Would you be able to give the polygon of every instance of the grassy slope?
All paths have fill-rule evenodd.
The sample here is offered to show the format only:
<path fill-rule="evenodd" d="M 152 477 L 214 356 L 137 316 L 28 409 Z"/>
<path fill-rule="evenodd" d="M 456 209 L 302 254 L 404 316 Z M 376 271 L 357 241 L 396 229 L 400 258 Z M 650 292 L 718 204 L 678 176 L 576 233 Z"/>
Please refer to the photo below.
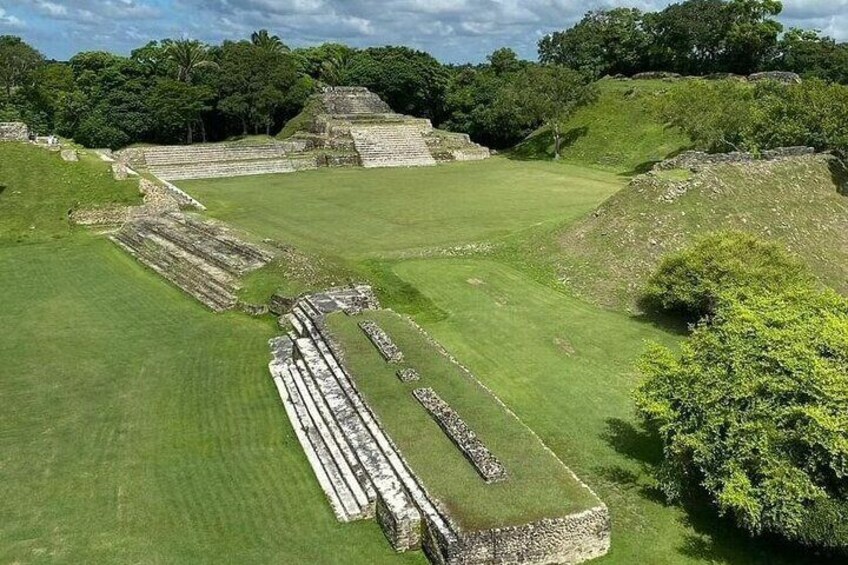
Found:
<path fill-rule="evenodd" d="M 578 218 L 622 186 L 622 181 L 611 174 L 577 167 L 562 167 L 549 163 L 518 163 L 503 159 L 494 159 L 484 162 L 454 164 L 435 168 L 367 170 L 363 169 L 321 170 L 295 174 L 184 182 L 179 185 L 208 205 L 211 214 L 255 233 L 333 256 L 351 258 L 386 255 L 497 238 L 539 224 Z"/>
<path fill-rule="evenodd" d="M 395 556 L 374 523 L 342 525 L 335 520 L 284 414 L 267 373 L 267 339 L 276 332 L 270 323 L 233 314 L 216 317 L 140 266 L 107 242 L 79 236 L 58 242 L 0 248 L 0 286 L 4 294 L 0 317 L 0 395 L 3 399 L 0 441 L 0 562 L 109 562 L 186 563 L 278 562 L 295 563 L 423 563 L 422 555 Z"/>
<path fill-rule="evenodd" d="M 698 235 L 720 229 L 741 229 L 781 242 L 811 266 L 823 281 L 844 292 L 848 290 L 848 198 L 839 193 L 839 177 L 824 159 L 814 157 L 797 160 L 736 166 L 722 166 L 695 176 L 688 184 L 684 194 L 669 202 L 662 197 L 679 185 L 677 180 L 653 182 L 642 177 L 606 202 L 593 214 L 551 236 L 546 236 L 529 246 L 540 261 L 553 261 L 560 276 L 577 292 L 603 304 L 619 307 L 632 303 L 645 280 L 664 254 L 679 249 Z"/>
<path fill-rule="evenodd" d="M 632 364 L 648 339 L 673 344 L 677 338 L 651 325 L 619 313 L 604 311 L 535 283 L 519 272 L 494 262 L 466 259 L 412 260 L 395 266 L 399 276 L 413 284 L 448 315 L 442 322 L 425 321 L 428 331 L 458 357 L 558 454 L 609 506 L 613 521 L 611 554 L 597 563 L 622 564 L 723 563 L 772 565 L 809 562 L 808 557 L 770 542 L 754 541 L 722 520 L 718 520 L 705 504 L 698 513 L 667 506 L 653 489 L 645 468 L 659 459 L 658 445 L 634 423 L 630 393 L 636 382 Z"/>
<path fill-rule="evenodd" d="M 339 338 L 359 387 L 416 473 L 439 500 L 446 505 L 450 513 L 468 531 L 513 525 L 576 513 L 595 506 L 599 503 L 537 439 L 482 387 L 439 352 L 412 325 L 392 312 L 380 311 L 353 317 L 340 315 L 332 317 L 328 325 Z M 457 412 L 506 468 L 509 479 L 488 486 L 437 424 L 411 394 L 418 387 L 431 387 Z M 389 334 L 406 357 L 401 365 L 388 365 L 358 326 L 363 319 L 375 320 Z M 394 375 L 398 367 L 414 367 L 422 378 L 415 383 L 403 383 Z"/>
<path fill-rule="evenodd" d="M 631 172 L 644 170 L 646 164 L 660 160 L 688 146 L 689 140 L 678 132 L 665 128 L 663 124 L 651 116 L 650 107 L 653 98 L 660 95 L 670 84 L 663 81 L 630 81 L 604 80 L 597 83 L 600 93 L 599 100 L 593 104 L 578 110 L 565 126 L 567 145 L 563 152 L 563 161 L 600 167 L 617 172 Z M 526 159 L 551 158 L 553 154 L 553 138 L 548 131 L 542 130 L 517 147 L 512 154 L 513 158 Z"/>
<path fill-rule="evenodd" d="M 113 179 L 109 165 L 90 153 L 80 153 L 80 162 L 70 163 L 62 161 L 59 154 L 22 143 L 0 143 L 0 244 L 42 241 L 66 236 L 77 230 L 69 224 L 67 213 L 70 209 L 90 207 L 111 202 L 129 204 L 140 202 L 137 180 L 119 181 Z"/>

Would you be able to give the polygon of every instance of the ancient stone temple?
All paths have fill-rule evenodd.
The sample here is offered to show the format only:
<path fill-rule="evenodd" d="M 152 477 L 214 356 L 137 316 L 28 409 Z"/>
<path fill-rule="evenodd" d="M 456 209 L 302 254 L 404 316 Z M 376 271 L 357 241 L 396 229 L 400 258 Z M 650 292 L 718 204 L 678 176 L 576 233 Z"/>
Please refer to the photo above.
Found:
<path fill-rule="evenodd" d="M 313 146 L 327 149 L 328 161 L 343 162 L 370 167 L 427 166 L 442 162 L 486 159 L 489 155 L 489 150 L 471 142 L 467 135 L 448 132 L 435 129 L 429 120 L 394 113 L 388 105 L 375 94 L 362 87 L 327 87 L 310 101 L 306 108 L 313 116 L 309 130 L 297 133 L 294 138 L 307 139 Z"/>
<path fill-rule="evenodd" d="M 428 120 L 397 114 L 373 92 L 361 87 L 328 87 L 310 99 L 301 115 L 291 122 L 301 125 L 286 139 L 250 144 L 225 143 L 129 148 L 116 153 L 117 159 L 136 169 L 146 169 L 160 179 L 167 181 L 293 172 L 321 167 L 355 166 L 383 167 L 431 166 L 438 163 L 484 159 L 489 157 L 489 150 L 470 141 L 468 135 L 436 130 Z"/>
<path fill-rule="evenodd" d="M 21 122 L 0 122 L 0 141 L 27 141 L 29 137 L 29 133 L 27 125 Z"/>

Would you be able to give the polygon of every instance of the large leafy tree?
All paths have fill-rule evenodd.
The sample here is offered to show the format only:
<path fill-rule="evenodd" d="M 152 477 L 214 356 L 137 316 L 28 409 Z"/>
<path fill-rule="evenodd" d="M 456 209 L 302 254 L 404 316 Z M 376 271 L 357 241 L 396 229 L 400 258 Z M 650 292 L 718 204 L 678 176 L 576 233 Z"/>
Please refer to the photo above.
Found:
<path fill-rule="evenodd" d="M 154 118 L 161 138 L 175 140 L 178 136 L 178 132 L 185 132 L 185 141 L 190 144 L 194 141 L 195 128 L 201 121 L 203 113 L 210 110 L 214 92 L 205 85 L 193 85 L 183 81 L 171 79 L 160 79 L 151 92 L 148 101 L 151 114 Z"/>
<path fill-rule="evenodd" d="M 220 51 L 220 107 L 223 112 L 239 120 L 244 134 L 248 133 L 248 127 L 253 126 L 255 130 L 260 128 L 269 134 L 278 112 L 286 103 L 290 92 L 297 79 L 296 65 L 293 57 L 281 51 L 268 49 L 247 41 L 240 42 L 225 42 Z"/>
<path fill-rule="evenodd" d="M 549 34 L 539 41 L 539 55 L 541 63 L 549 63 L 562 65 L 588 73 L 595 77 L 607 74 L 632 74 L 640 71 L 648 64 L 646 59 L 652 39 L 644 29 L 642 12 L 637 9 L 625 8 L 616 8 L 609 10 L 598 10 L 588 12 L 579 23 L 567 30 Z"/>
<path fill-rule="evenodd" d="M 5 90 L 6 96 L 10 97 L 14 88 L 25 86 L 31 78 L 36 69 L 44 62 L 43 56 L 34 48 L 23 41 L 20 37 L 7 35 L 0 35 L 0 84 Z"/>
<path fill-rule="evenodd" d="M 797 73 L 806 78 L 817 78 L 831 82 L 848 83 L 848 43 L 838 43 L 832 38 L 824 36 L 817 32 L 811 30 L 791 29 L 782 36 L 778 46 L 779 56 L 775 62 L 778 69 Z"/>
<path fill-rule="evenodd" d="M 654 345 L 640 363 L 645 379 L 637 394 L 637 407 L 647 426 L 660 436 L 664 450 L 664 460 L 656 475 L 662 488 L 671 499 L 683 498 L 694 488 L 705 490 L 721 514 L 727 515 L 753 534 L 768 532 L 814 546 L 848 550 L 848 406 L 848 300 L 833 291 L 822 291 L 807 285 L 793 285 L 776 292 L 750 293 L 743 300 L 733 288 L 723 291 L 713 317 L 696 328 L 679 353 Z"/>
<path fill-rule="evenodd" d="M 554 158 L 559 160 L 564 131 L 563 125 L 576 109 L 595 100 L 597 96 L 597 89 L 585 74 L 571 69 L 553 65 L 535 65 L 526 68 L 511 82 L 498 102 L 516 108 L 527 124 L 534 125 L 545 125 L 554 137 Z"/>
<path fill-rule="evenodd" d="M 355 52 L 345 72 L 343 84 L 364 86 L 381 96 L 395 111 L 429 118 L 438 123 L 444 118 L 445 98 L 450 74 L 445 67 L 429 54 L 406 47 L 381 47 Z"/>

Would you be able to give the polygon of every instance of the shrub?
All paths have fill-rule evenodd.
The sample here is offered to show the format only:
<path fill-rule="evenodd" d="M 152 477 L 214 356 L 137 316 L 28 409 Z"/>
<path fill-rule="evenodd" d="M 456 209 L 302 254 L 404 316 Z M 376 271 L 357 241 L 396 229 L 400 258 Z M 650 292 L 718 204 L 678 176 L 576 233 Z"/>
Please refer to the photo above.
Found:
<path fill-rule="evenodd" d="M 678 356 L 662 346 L 652 346 L 640 363 L 645 379 L 636 393 L 637 408 L 646 425 L 658 434 L 663 443 L 664 459 L 656 475 L 665 493 L 674 500 L 696 484 L 705 489 L 721 514 L 729 515 L 752 533 L 770 532 L 809 545 L 848 550 L 848 373 L 848 300 L 832 291 L 821 291 L 808 285 L 796 285 L 783 291 L 752 295 L 741 301 L 737 295 L 720 293 L 713 318 L 700 322 Z"/>
<path fill-rule="evenodd" d="M 713 314 L 720 293 L 736 293 L 744 296 L 777 291 L 795 284 L 808 282 L 812 279 L 805 267 L 792 257 L 779 245 L 761 240 L 750 234 L 739 232 L 718 232 L 706 236 L 694 245 L 664 259 L 658 270 L 649 280 L 645 293 L 647 302 L 663 309 L 678 311 L 694 319 Z"/>
<path fill-rule="evenodd" d="M 75 141 L 87 147 L 98 148 L 106 148 L 117 149 L 128 144 L 130 140 L 128 136 L 121 130 L 109 124 L 105 118 L 99 113 L 94 113 L 82 121 L 75 134 Z"/>

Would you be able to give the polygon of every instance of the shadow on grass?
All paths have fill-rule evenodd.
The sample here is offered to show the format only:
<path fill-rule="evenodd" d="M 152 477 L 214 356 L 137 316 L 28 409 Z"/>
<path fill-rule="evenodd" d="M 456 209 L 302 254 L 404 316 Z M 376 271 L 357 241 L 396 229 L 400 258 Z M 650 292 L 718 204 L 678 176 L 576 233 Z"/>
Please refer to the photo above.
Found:
<path fill-rule="evenodd" d="M 837 158 L 829 160 L 828 165 L 832 180 L 837 187 L 838 192 L 843 195 L 848 196 L 848 166 L 842 158 L 837 157 Z"/>
<path fill-rule="evenodd" d="M 504 153 L 509 159 L 521 161 L 540 160 L 550 160 L 554 158 L 552 150 L 554 143 L 554 139 L 553 134 L 549 131 L 541 131 L 525 140 L 510 151 Z M 561 150 L 568 148 L 581 138 L 589 134 L 589 128 L 586 126 L 574 128 L 563 134 L 561 145 Z"/>
<path fill-rule="evenodd" d="M 637 305 L 641 313 L 632 315 L 632 319 L 638 322 L 647 324 L 672 334 L 680 336 L 685 336 L 692 332 L 690 326 L 694 321 L 685 315 L 685 313 L 665 311 L 647 297 L 643 296 L 637 300 Z"/>
<path fill-rule="evenodd" d="M 446 313 L 414 286 L 397 276 L 393 269 L 394 262 L 373 259 L 361 262 L 361 268 L 366 276 L 373 286 L 384 306 L 391 308 L 401 313 L 415 317 L 418 321 L 435 322 L 441 321 L 447 317 Z"/>
<path fill-rule="evenodd" d="M 689 559 L 712 563 L 725 563 L 735 565 L 783 565 L 809 563 L 828 565 L 845 562 L 844 557 L 840 558 L 795 545 L 774 536 L 753 537 L 735 524 L 731 518 L 719 516 L 715 507 L 701 488 L 694 488 L 679 505 L 684 513 L 681 519 L 684 525 L 695 533 L 686 534 L 678 552 Z M 663 456 L 660 438 L 646 430 L 622 419 L 612 418 L 606 420 L 607 429 L 601 437 L 618 453 L 638 464 L 642 472 L 635 472 L 622 466 L 608 466 L 598 471 L 601 476 L 613 483 L 636 492 L 643 498 L 652 502 L 665 505 L 669 504 L 664 495 L 644 478 L 661 462 Z"/>

